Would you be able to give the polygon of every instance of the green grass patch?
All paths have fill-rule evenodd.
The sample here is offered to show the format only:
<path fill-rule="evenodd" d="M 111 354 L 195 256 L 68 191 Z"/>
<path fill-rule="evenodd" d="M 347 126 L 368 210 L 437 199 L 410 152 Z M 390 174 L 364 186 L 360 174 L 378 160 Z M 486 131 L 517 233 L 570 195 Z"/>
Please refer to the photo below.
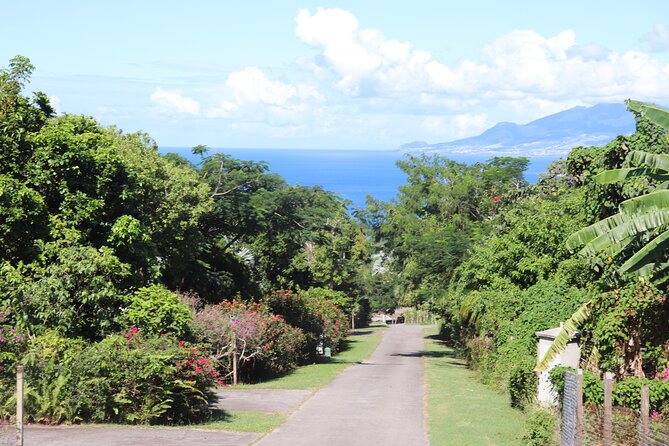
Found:
<path fill-rule="evenodd" d="M 523 444 L 521 439 L 524 425 L 524 415 L 510 406 L 508 396 L 499 393 L 476 381 L 473 373 L 466 366 L 466 362 L 455 357 L 455 352 L 436 338 L 437 329 L 428 329 L 425 347 L 425 368 L 427 400 L 427 414 L 428 430 L 431 446 L 446 445 L 471 446 L 514 446 Z"/>
<path fill-rule="evenodd" d="M 268 433 L 285 422 L 288 417 L 289 413 L 269 413 L 245 411 L 221 410 L 215 410 L 211 421 L 204 423 L 188 426 L 189 428 L 219 430 L 241 432 L 249 432 Z"/>
<path fill-rule="evenodd" d="M 269 433 L 277 427 L 284 423 L 290 414 L 288 413 L 272 413 L 245 411 L 214 409 L 210 420 L 205 422 L 186 425 L 139 425 L 117 424 L 104 424 L 94 423 L 81 425 L 92 427 L 103 427 L 107 428 L 112 427 L 142 428 L 155 429 L 193 429 L 218 430 L 236 432 L 246 432 Z"/>
<path fill-rule="evenodd" d="M 342 351 L 334 356 L 330 360 L 303 366 L 282 377 L 261 383 L 241 385 L 237 388 L 248 389 L 317 389 L 329 383 L 344 369 L 350 365 L 359 363 L 371 355 L 381 340 L 380 332 L 384 328 L 378 327 L 362 328 L 354 331 L 354 334 L 347 337 Z"/>

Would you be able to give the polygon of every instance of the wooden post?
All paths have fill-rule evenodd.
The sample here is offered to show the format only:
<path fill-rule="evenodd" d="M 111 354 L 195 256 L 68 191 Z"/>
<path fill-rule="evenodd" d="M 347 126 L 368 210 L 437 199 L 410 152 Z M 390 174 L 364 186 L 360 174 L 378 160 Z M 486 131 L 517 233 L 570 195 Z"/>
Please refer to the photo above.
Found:
<path fill-rule="evenodd" d="M 232 366 L 233 376 L 233 385 L 236 386 L 238 382 L 238 375 L 237 364 L 238 360 L 237 353 L 236 339 L 236 335 L 233 335 L 232 342 L 233 362 Z"/>
<path fill-rule="evenodd" d="M 639 446 L 648 446 L 649 430 L 649 414 L 650 410 L 649 397 L 649 387 L 650 386 L 646 385 L 641 388 L 640 413 L 640 439 Z"/>
<path fill-rule="evenodd" d="M 604 381 L 604 408 L 603 431 L 603 446 L 612 446 L 612 442 L 613 438 L 612 433 L 612 398 L 613 380 L 614 374 L 606 371 Z"/>
<path fill-rule="evenodd" d="M 581 446 L 583 439 L 584 420 L 583 389 L 583 370 L 579 368 L 577 372 L 576 404 L 576 429 L 574 443 L 575 446 Z"/>
<path fill-rule="evenodd" d="M 351 329 L 354 330 L 355 328 L 355 313 L 352 309 L 351 318 Z"/>
<path fill-rule="evenodd" d="M 23 446 L 23 413 L 24 405 L 23 407 L 24 399 L 24 366 L 19 365 L 17 368 L 17 385 L 16 389 L 17 399 L 16 422 L 16 446 Z"/>

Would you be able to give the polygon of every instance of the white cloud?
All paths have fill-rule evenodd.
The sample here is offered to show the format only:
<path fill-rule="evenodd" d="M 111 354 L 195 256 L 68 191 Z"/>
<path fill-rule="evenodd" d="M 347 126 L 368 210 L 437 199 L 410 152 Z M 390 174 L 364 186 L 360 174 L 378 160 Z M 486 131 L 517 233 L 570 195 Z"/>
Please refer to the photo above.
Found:
<path fill-rule="evenodd" d="M 179 92 L 166 90 L 162 88 L 158 87 L 150 97 L 151 101 L 155 103 L 161 112 L 180 113 L 195 115 L 199 114 L 200 106 L 198 102 L 191 98 L 183 95 Z"/>
<path fill-rule="evenodd" d="M 422 120 L 421 127 L 424 131 L 434 136 L 441 137 L 462 138 L 475 135 L 479 133 L 487 128 L 487 116 L 485 113 L 477 114 L 470 114 L 466 113 L 453 116 L 428 116 Z"/>
<path fill-rule="evenodd" d="M 49 97 L 49 102 L 52 107 L 56 112 L 60 112 L 61 99 L 57 96 L 53 95 Z"/>
<path fill-rule="evenodd" d="M 669 27 L 662 23 L 658 23 L 651 32 L 647 33 L 642 39 L 643 42 L 647 43 L 652 51 L 659 52 L 669 51 Z"/>
<path fill-rule="evenodd" d="M 355 16 L 345 10 L 320 8 L 315 13 L 301 9 L 296 18 L 296 35 L 305 43 L 319 51 L 315 61 L 334 75 L 337 89 L 354 98 L 384 97 L 399 98 L 414 106 L 428 99 L 434 104 L 450 100 L 464 103 L 474 101 L 481 106 L 496 106 L 502 102 L 542 101 L 544 109 L 577 99 L 586 104 L 608 101 L 620 101 L 629 97 L 642 99 L 665 100 L 669 97 L 669 65 L 638 51 L 613 52 L 595 43 L 579 44 L 575 32 L 567 29 L 554 36 L 545 37 L 532 30 L 516 30 L 503 35 L 482 48 L 478 58 L 449 65 L 433 58 L 430 53 L 414 47 L 411 43 L 388 39 L 379 30 L 362 28 Z M 652 40 L 657 48 L 669 38 L 665 25 L 657 25 Z M 539 117 L 530 113 L 527 118 Z M 470 114 L 474 109 L 463 109 Z"/>
<path fill-rule="evenodd" d="M 229 74 L 223 86 L 223 98 L 219 100 L 217 105 L 208 109 L 207 116 L 214 118 L 233 118 L 251 122 L 259 122 L 264 121 L 279 126 L 297 122 L 309 111 L 312 104 L 321 102 L 325 99 L 314 86 L 305 84 L 292 84 L 270 79 L 266 75 L 259 67 L 249 67 Z"/>
<path fill-rule="evenodd" d="M 330 137 L 397 145 L 411 139 L 421 139 L 419 132 L 442 141 L 470 136 L 501 120 L 525 122 L 578 105 L 591 105 L 603 102 L 619 102 L 627 98 L 663 103 L 669 101 L 669 64 L 643 51 L 612 51 L 595 42 L 580 43 L 574 30 L 567 29 L 552 36 L 545 36 L 531 30 L 513 30 L 489 42 L 467 60 L 448 62 L 409 42 L 386 37 L 380 30 L 365 28 L 353 14 L 345 10 L 320 8 L 316 11 L 300 10 L 295 18 L 295 36 L 315 51 L 314 57 L 302 56 L 294 61 L 293 69 L 250 66 L 227 73 L 217 83 L 205 85 L 194 99 L 177 92 L 158 88 L 151 97 L 161 110 L 198 115 L 201 108 L 207 118 L 224 120 L 230 130 L 281 138 L 314 138 L 325 135 Z M 667 26 L 658 25 L 645 41 L 658 50 L 667 38 Z"/>

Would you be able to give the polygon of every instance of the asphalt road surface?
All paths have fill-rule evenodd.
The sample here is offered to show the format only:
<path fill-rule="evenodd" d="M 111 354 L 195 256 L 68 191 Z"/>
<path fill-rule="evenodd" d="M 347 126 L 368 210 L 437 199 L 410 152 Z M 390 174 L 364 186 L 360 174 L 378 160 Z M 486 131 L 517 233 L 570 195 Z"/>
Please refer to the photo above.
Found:
<path fill-rule="evenodd" d="M 357 445 L 412 446 L 428 445 L 424 416 L 423 332 L 421 327 L 401 324 L 391 326 L 387 329 L 379 346 L 369 359 L 360 364 L 349 367 L 328 385 L 317 392 L 293 413 L 287 422 L 259 441 L 256 446 L 327 446 L 331 445 L 353 446 Z"/>

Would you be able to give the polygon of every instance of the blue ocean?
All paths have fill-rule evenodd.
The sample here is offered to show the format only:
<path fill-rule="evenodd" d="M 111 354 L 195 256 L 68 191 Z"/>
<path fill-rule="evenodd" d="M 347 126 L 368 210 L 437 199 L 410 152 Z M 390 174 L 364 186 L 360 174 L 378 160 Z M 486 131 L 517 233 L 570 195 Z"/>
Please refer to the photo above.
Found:
<path fill-rule="evenodd" d="M 399 188 L 406 180 L 406 175 L 395 165 L 396 161 L 404 157 L 401 151 L 369 151 L 318 149 L 217 149 L 211 148 L 209 153 L 223 152 L 239 159 L 267 162 L 271 171 L 279 174 L 291 184 L 298 184 L 307 186 L 320 185 L 325 189 L 336 193 L 340 196 L 351 201 L 355 207 L 364 207 L 367 194 L 386 202 L 395 197 Z M 547 167 L 556 157 L 530 157 L 530 164 L 525 174 L 526 181 L 537 182 L 539 174 L 545 172 Z M 490 155 L 445 155 L 450 159 L 469 164 L 486 161 Z M 162 153 L 175 152 L 192 161 L 196 161 L 189 148 L 177 147 L 162 147 L 158 150 Z"/>

